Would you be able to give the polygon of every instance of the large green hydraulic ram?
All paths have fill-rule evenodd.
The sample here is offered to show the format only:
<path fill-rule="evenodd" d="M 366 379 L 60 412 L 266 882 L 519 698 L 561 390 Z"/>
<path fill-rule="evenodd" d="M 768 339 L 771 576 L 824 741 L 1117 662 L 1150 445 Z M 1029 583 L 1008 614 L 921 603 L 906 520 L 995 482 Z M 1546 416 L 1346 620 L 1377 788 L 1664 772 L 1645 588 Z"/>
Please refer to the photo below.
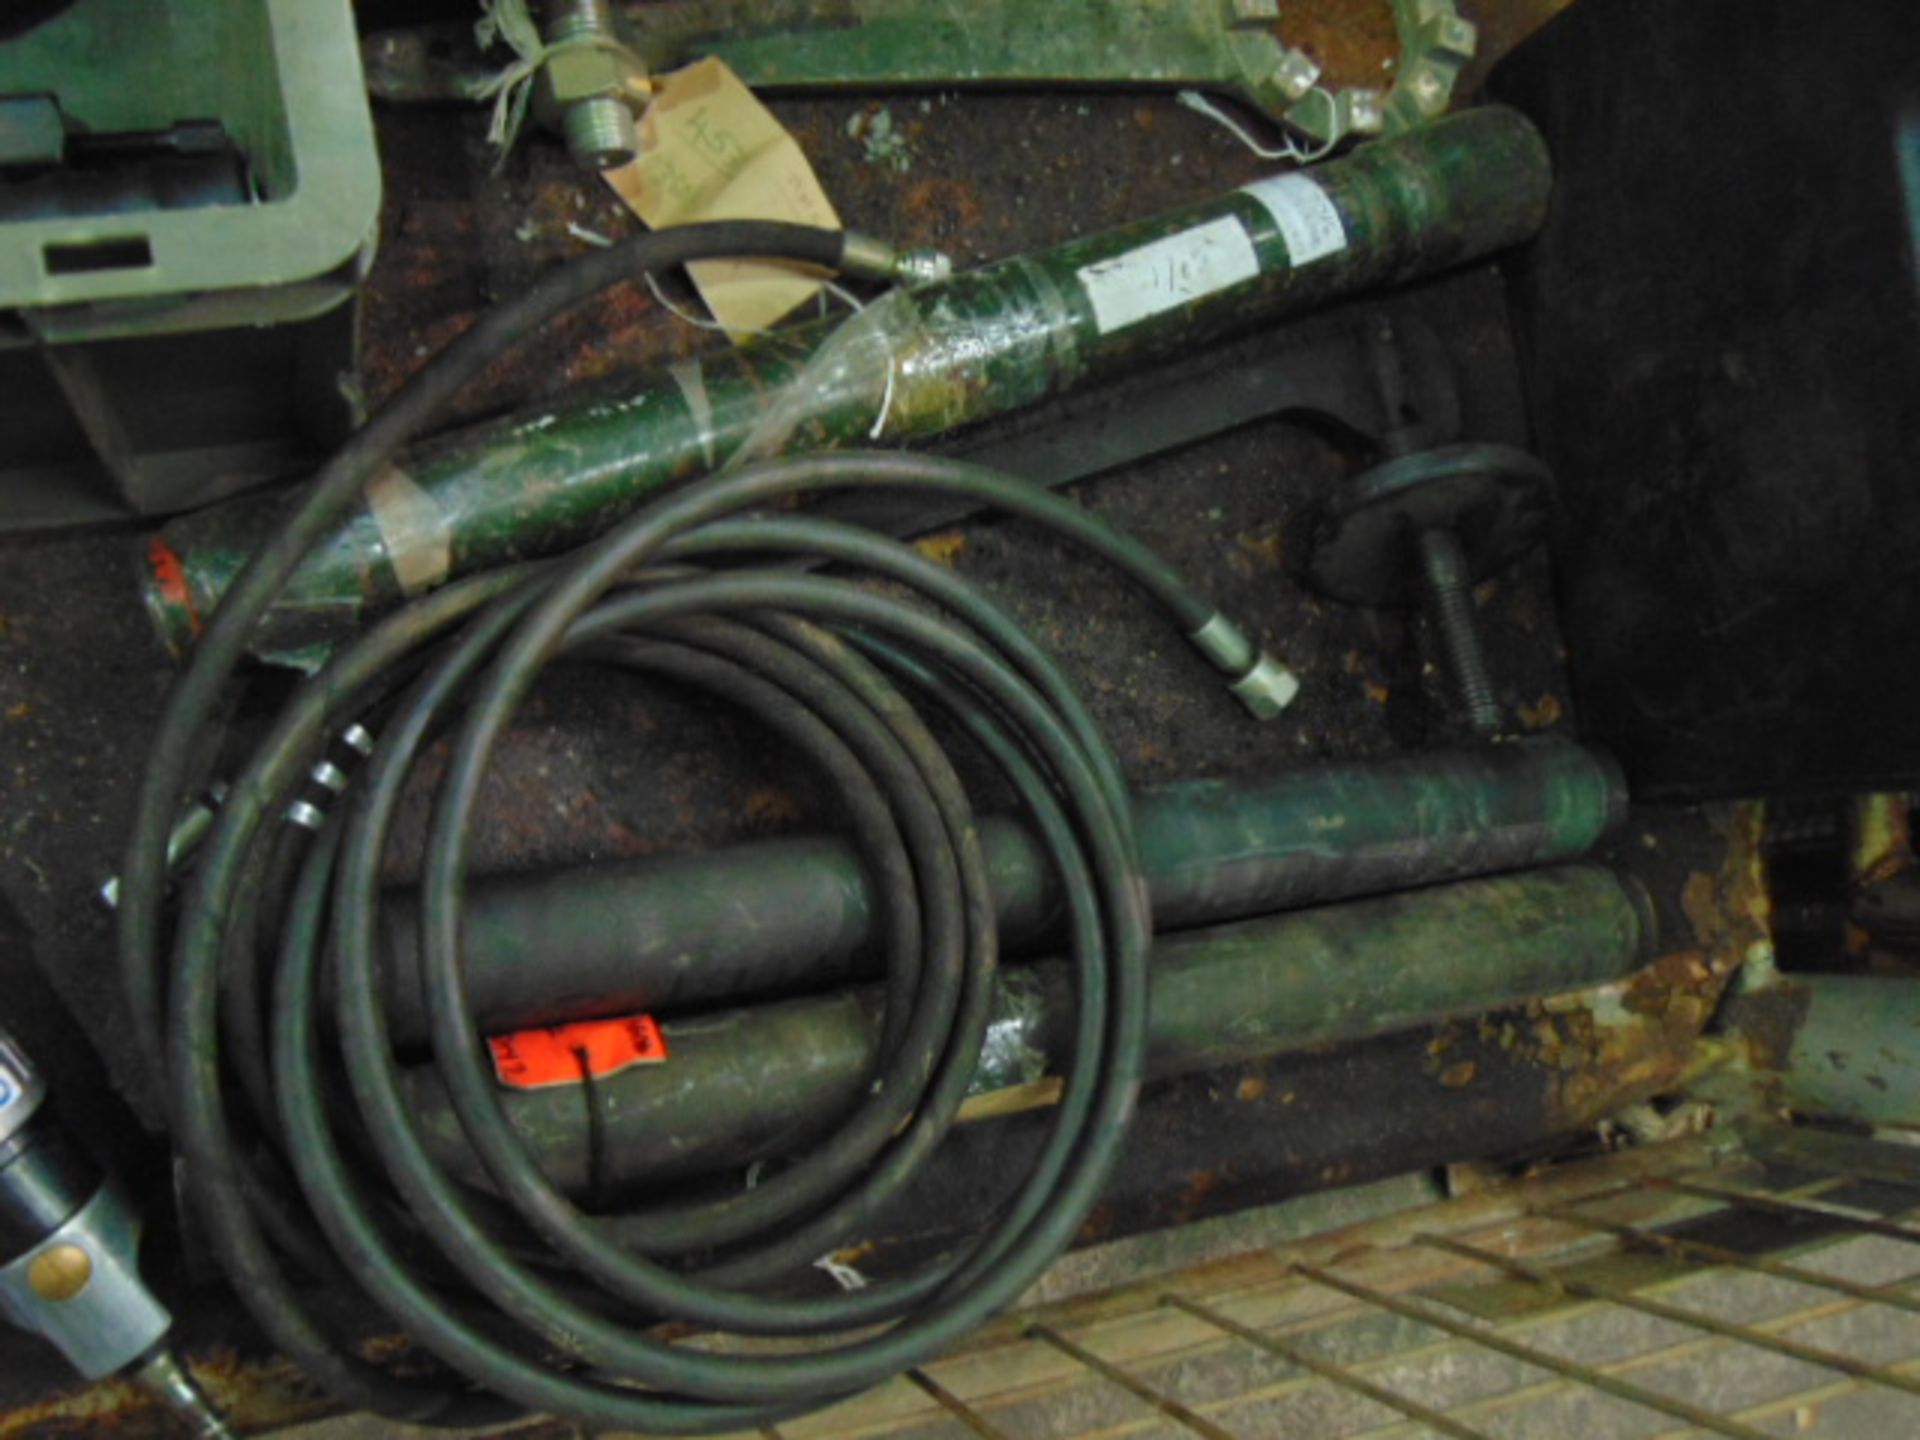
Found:
<path fill-rule="evenodd" d="M 1320 766 L 1271 777 L 1180 783 L 1147 791 L 1137 805 L 1138 835 L 1157 928 L 1175 929 L 1577 858 L 1596 843 L 1625 809 L 1625 787 L 1612 763 L 1569 742 L 1542 740 L 1386 760 Z M 705 853 L 476 881 L 463 922 L 464 974 L 472 1008 L 483 1027 L 494 1030 L 638 1010 L 670 1012 L 729 998 L 795 992 L 873 973 L 873 904 L 864 870 L 851 844 L 835 837 L 765 841 Z M 1023 823 L 997 816 L 982 822 L 981 837 L 1005 947 L 1042 942 L 1056 935 L 1061 893 L 1047 856 Z M 383 951 L 391 1024 L 403 1040 L 425 1035 L 413 906 L 386 905 Z"/>
<path fill-rule="evenodd" d="M 1653 941 L 1644 897 L 1603 868 L 1579 866 L 1482 879 L 1157 939 L 1152 959 L 1148 1070 L 1155 1078 L 1193 1072 L 1293 1050 L 1361 1039 L 1621 978 L 1645 960 Z M 873 1072 L 882 1024 L 882 987 L 866 985 L 835 993 L 689 1018 L 665 1025 L 668 1059 L 581 1085 L 502 1093 L 510 1115 L 548 1176 L 571 1193 L 620 1194 L 677 1177 L 719 1172 L 803 1149 L 853 1106 Z M 1002 970 L 987 1040 L 971 1092 L 977 1097 L 1039 1082 L 1067 1055 L 1074 1010 L 1068 966 L 1051 961 Z M 442 1162 L 478 1181 L 478 1168 L 431 1070 L 419 1070 L 410 1079 L 413 1108 Z"/>
<path fill-rule="evenodd" d="M 329 643 L 374 613 L 453 576 L 581 543 L 657 492 L 737 455 L 923 440 L 1232 332 L 1271 323 L 1341 297 L 1439 272 L 1525 240 L 1542 224 L 1552 176 L 1540 135 L 1517 113 L 1498 107 L 1469 111 L 1308 171 L 1285 173 L 1164 215 L 889 296 L 840 328 L 819 324 L 639 379 L 621 398 L 524 414 L 453 433 L 413 450 L 372 484 L 365 509 L 313 553 L 255 634 L 258 653 L 292 657 Z M 236 501 L 175 522 L 147 543 L 145 592 L 164 640 L 183 654 L 235 573 L 281 515 L 277 498 Z"/>
<path fill-rule="evenodd" d="M 1777 974 L 1727 1003 L 1723 1029 L 1744 1039 L 1749 1067 L 1724 1073 L 1716 1083 L 1727 1091 L 1746 1083 L 1753 1108 L 1768 1115 L 1784 1111 L 1815 1118 L 1908 1129 L 1920 1127 L 1920 982 L 1909 976 L 1874 975 Z"/>

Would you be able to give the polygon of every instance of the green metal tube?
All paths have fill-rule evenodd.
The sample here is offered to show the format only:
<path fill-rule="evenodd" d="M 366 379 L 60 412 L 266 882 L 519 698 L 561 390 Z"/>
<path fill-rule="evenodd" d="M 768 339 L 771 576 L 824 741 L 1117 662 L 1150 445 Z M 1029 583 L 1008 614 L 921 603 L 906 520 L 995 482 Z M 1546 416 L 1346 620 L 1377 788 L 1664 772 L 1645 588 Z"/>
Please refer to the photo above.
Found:
<path fill-rule="evenodd" d="M 1543 221 L 1550 184 L 1550 163 L 1536 130 L 1514 111 L 1485 107 L 1365 148 L 1265 191 L 1253 186 L 1028 257 L 1014 258 L 882 300 L 842 327 L 813 325 L 638 380 L 623 398 L 515 416 L 453 433 L 413 450 L 370 488 L 367 507 L 311 555 L 256 632 L 256 654 L 299 660 L 406 597 L 456 575 L 579 544 L 664 488 L 710 470 L 748 446 L 754 454 L 924 440 L 1227 334 L 1274 322 L 1339 298 L 1442 271 L 1527 239 Z M 143 591 L 164 642 L 182 654 L 246 558 L 279 520 L 279 499 L 236 501 L 177 521 L 147 542 Z"/>
<path fill-rule="evenodd" d="M 1485 879 L 1160 938 L 1153 954 L 1148 1072 L 1164 1077 L 1409 1029 L 1420 1024 L 1618 979 L 1635 969 L 1649 952 L 1651 927 L 1644 898 L 1603 868 L 1580 866 Z M 800 1148 L 831 1128 L 869 1081 L 881 1033 L 882 991 L 866 985 L 830 995 L 693 1017 L 666 1025 L 669 1059 L 584 1085 L 505 1093 L 510 1115 L 555 1183 L 578 1195 L 592 1182 L 603 1197 L 674 1178 L 726 1170 Z M 1074 1011 L 1068 966 L 1052 960 L 1001 972 L 992 1024 L 971 1093 L 981 1096 L 1042 1080 L 1066 1051 Z M 411 1077 L 413 1108 L 443 1162 L 477 1181 L 481 1178 L 431 1070 Z"/>
<path fill-rule="evenodd" d="M 1811 1117 L 1908 1128 L 1920 1126 L 1920 982 L 1899 976 L 1776 975 L 1750 992 L 1731 998 L 1723 1012 L 1723 1028 L 1746 1039 L 1752 1068 L 1722 1076 L 1722 1088 L 1743 1076 L 1756 1087 L 1759 1107 L 1770 1114 L 1784 1110 Z"/>
<path fill-rule="evenodd" d="M 1379 761 L 1322 766 L 1263 779 L 1188 782 L 1149 790 L 1138 802 L 1137 827 L 1157 928 L 1171 930 L 1578 858 L 1596 843 L 1625 810 L 1625 786 L 1612 763 L 1573 744 L 1544 740 Z M 874 973 L 872 896 L 853 846 L 835 837 L 764 842 L 685 856 L 475 881 L 463 928 L 466 987 L 481 1027 L 493 1030 L 644 1010 L 669 1013 L 719 1001 L 821 988 Z M 1016 949 L 1055 937 L 1061 918 L 1059 886 L 1045 852 L 1022 822 L 995 816 L 982 822 L 981 835 L 1005 948 Z M 390 1024 L 404 1042 L 426 1034 L 419 978 L 416 909 L 407 896 L 383 906 L 383 946 Z"/>

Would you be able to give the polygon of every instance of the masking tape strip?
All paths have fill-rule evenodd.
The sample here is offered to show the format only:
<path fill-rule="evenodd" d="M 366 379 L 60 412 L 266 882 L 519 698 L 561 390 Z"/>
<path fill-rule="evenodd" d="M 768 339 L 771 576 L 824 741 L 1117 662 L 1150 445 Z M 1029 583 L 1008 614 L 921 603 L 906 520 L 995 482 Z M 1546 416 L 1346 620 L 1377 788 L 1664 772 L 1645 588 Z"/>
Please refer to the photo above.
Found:
<path fill-rule="evenodd" d="M 1337 254 L 1349 247 L 1348 235 L 1338 207 L 1316 178 L 1299 172 L 1287 172 L 1253 182 L 1240 190 L 1266 208 L 1282 235 L 1291 267 L 1297 269 Z"/>
<path fill-rule="evenodd" d="M 668 372 L 678 386 L 697 427 L 704 460 L 710 469 L 716 464 L 715 441 L 712 404 L 705 384 L 703 367 L 699 361 L 683 360 L 668 365 Z"/>
<path fill-rule="evenodd" d="M 373 478 L 366 490 L 366 504 L 379 531 L 391 565 L 403 593 L 411 596 L 438 585 L 448 576 L 452 565 L 452 536 L 445 512 L 405 471 L 389 463 Z"/>
<path fill-rule="evenodd" d="M 1224 216 L 1080 268 L 1076 274 L 1092 310 L 1099 334 L 1109 334 L 1256 278 L 1261 271 L 1254 245 L 1238 217 Z"/>

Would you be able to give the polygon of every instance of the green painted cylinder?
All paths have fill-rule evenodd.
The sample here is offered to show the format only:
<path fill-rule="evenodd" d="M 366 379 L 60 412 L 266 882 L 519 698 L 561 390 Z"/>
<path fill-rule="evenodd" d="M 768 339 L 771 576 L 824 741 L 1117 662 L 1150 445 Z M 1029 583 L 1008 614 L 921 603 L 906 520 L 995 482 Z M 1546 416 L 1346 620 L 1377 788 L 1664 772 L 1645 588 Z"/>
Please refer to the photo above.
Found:
<path fill-rule="evenodd" d="M 1474 109 L 1305 172 L 1291 172 L 1160 216 L 887 297 L 844 325 L 815 324 L 637 380 L 624 397 L 512 417 L 449 434 L 412 450 L 371 485 L 366 506 L 307 560 L 256 632 L 256 653 L 297 660 L 403 599 L 459 574 L 575 546 L 660 491 L 736 456 L 927 439 L 1232 332 L 1267 324 L 1349 295 L 1443 271 L 1527 239 L 1543 222 L 1552 174 L 1539 134 L 1515 111 Z M 282 500 L 268 496 L 219 506 L 175 522 L 146 543 L 144 592 L 164 642 L 183 654 L 241 565 L 278 522 Z"/>
<path fill-rule="evenodd" d="M 1563 862 L 1584 855 L 1622 814 L 1627 798 L 1616 766 L 1578 745 L 1542 740 L 1385 760 L 1326 765 L 1264 778 L 1185 782 L 1147 791 L 1137 803 L 1137 830 L 1157 928 L 1180 929 L 1513 869 Z M 471 1005 L 483 1028 L 498 1029 L 643 1010 L 667 1013 L 731 999 L 816 989 L 874 973 L 873 904 L 864 870 L 851 843 L 835 838 L 799 838 L 666 858 L 475 881 L 463 923 L 464 972 Z M 996 816 L 982 822 L 981 835 L 1004 947 L 1033 946 L 1059 934 L 1063 900 L 1047 853 L 1022 822 Z M 425 1036 L 415 907 L 398 895 L 383 908 L 383 960 L 395 1035 L 412 1042 Z"/>
<path fill-rule="evenodd" d="M 1152 957 L 1148 1066 L 1153 1077 L 1177 1075 L 1301 1049 L 1361 1039 L 1618 979 L 1642 964 L 1653 940 L 1645 897 L 1603 868 L 1578 866 L 1483 879 L 1159 938 Z M 669 1059 L 581 1085 L 505 1093 L 509 1114 L 552 1179 L 577 1195 L 592 1181 L 603 1198 L 675 1178 L 726 1170 L 805 1148 L 857 1101 L 875 1065 L 881 1031 L 881 990 L 864 986 L 821 996 L 686 1018 L 666 1025 Z M 1068 966 L 1048 961 L 1002 971 L 973 1094 L 979 1096 L 1043 1080 L 1068 1052 L 1074 1011 Z M 478 1183 L 482 1177 L 432 1071 L 410 1077 L 413 1108 L 441 1161 Z"/>
<path fill-rule="evenodd" d="M 1745 1074 L 1757 1087 L 1764 1110 L 1880 1126 L 1920 1127 L 1920 983 L 1908 976 L 1791 974 L 1778 976 L 1727 1003 L 1723 1028 L 1746 1037 L 1755 1063 Z"/>

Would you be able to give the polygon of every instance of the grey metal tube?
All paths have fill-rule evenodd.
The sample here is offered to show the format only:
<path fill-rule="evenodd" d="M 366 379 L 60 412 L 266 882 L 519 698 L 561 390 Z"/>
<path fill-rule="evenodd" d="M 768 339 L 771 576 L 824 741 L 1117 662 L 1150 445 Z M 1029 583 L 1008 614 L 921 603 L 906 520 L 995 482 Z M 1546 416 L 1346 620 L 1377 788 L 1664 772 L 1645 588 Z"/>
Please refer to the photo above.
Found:
<path fill-rule="evenodd" d="M 1293 1050 L 1350 1041 L 1620 978 L 1648 954 L 1652 929 L 1644 897 L 1603 868 L 1579 866 L 1484 879 L 1163 938 L 1155 943 L 1148 1072 L 1161 1078 Z M 858 1098 L 874 1064 L 881 1026 L 881 990 L 866 985 L 823 996 L 693 1017 L 666 1025 L 669 1060 L 580 1085 L 507 1093 L 508 1111 L 550 1177 L 576 1195 L 592 1185 L 601 1198 L 679 1177 L 723 1171 L 804 1146 Z M 1065 964 L 1052 961 L 1005 970 L 973 1094 L 979 1096 L 1041 1081 L 1065 1047 L 1074 1008 Z M 482 1182 L 454 1115 L 429 1070 L 411 1078 L 413 1107 L 442 1162 Z"/>
<path fill-rule="evenodd" d="M 1624 811 L 1625 787 L 1612 762 L 1566 742 L 1542 740 L 1383 761 L 1332 765 L 1259 779 L 1186 782 L 1148 791 L 1138 803 L 1138 830 L 1158 928 L 1175 929 L 1578 858 L 1594 845 Z M 467 986 L 483 1030 L 642 1010 L 671 1011 L 736 997 L 791 993 L 873 973 L 871 898 L 854 848 L 837 838 L 763 842 L 687 856 L 493 879 L 473 885 L 463 929 Z M 981 828 L 1005 948 L 1036 944 L 1056 932 L 1058 886 L 1038 844 L 1019 821 L 990 817 Z M 413 905 L 392 902 L 382 908 L 389 1007 L 396 1036 L 410 1042 L 424 1035 Z"/>

